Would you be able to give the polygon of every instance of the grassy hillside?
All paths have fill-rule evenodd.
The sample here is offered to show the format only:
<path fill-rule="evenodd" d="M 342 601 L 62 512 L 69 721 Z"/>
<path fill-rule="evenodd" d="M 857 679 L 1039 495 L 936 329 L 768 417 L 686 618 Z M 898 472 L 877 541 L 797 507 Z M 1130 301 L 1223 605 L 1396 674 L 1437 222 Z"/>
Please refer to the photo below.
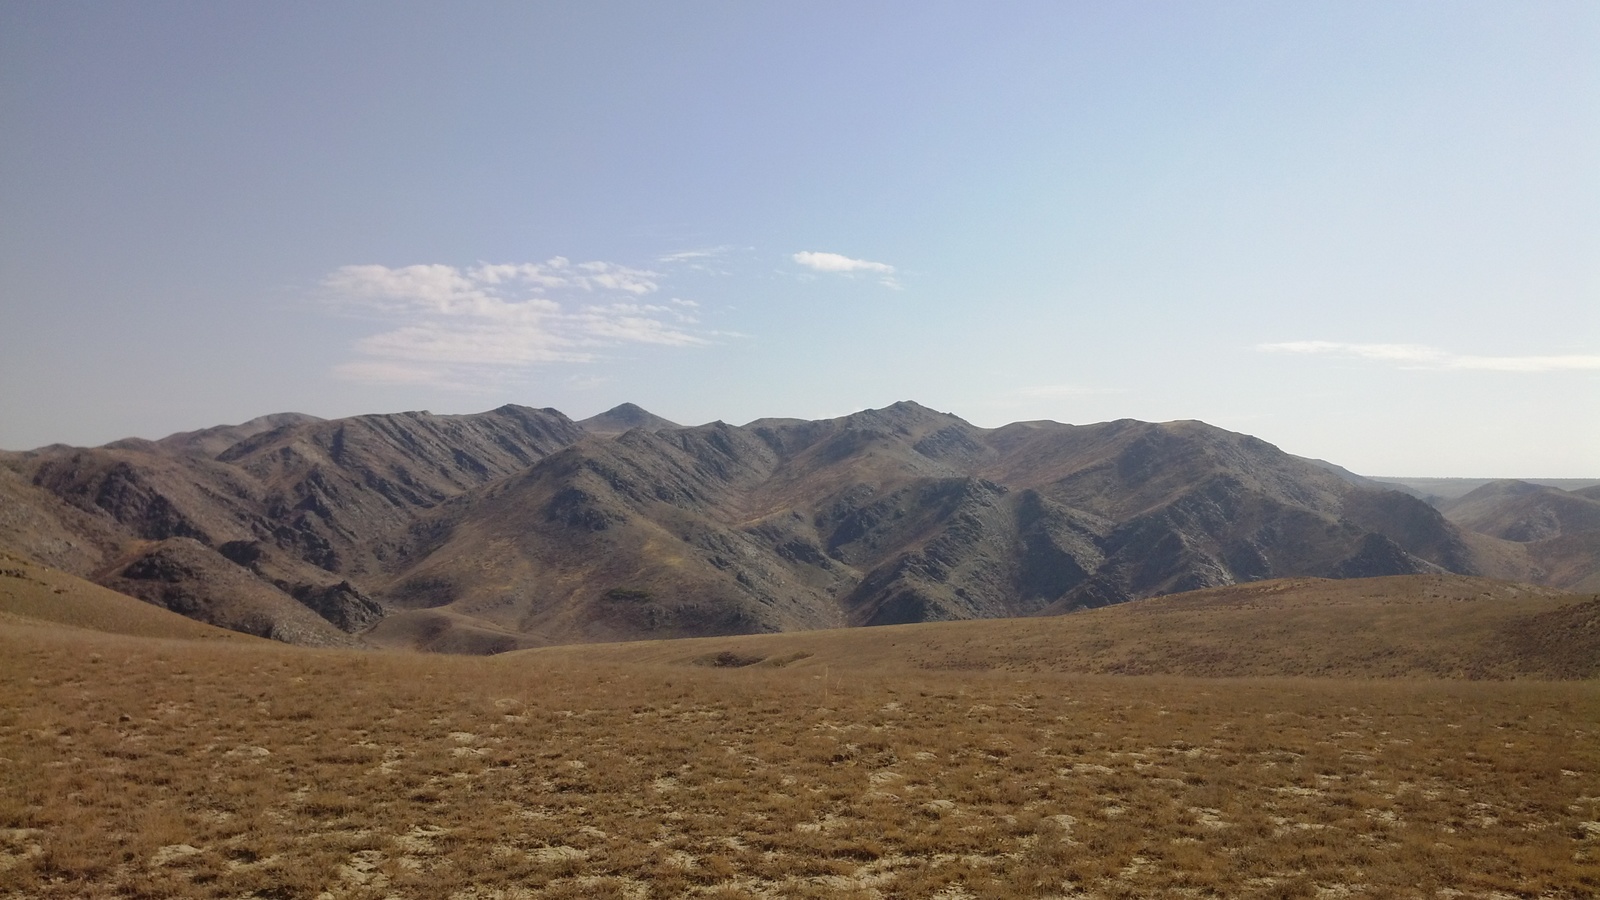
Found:
<path fill-rule="evenodd" d="M 232 642 L 252 642 L 257 640 L 246 635 L 210 626 L 65 573 L 0 552 L 0 622 L 22 625 L 62 625 L 124 635 L 161 638 L 224 640 Z"/>
<path fill-rule="evenodd" d="M 1600 687 L 1590 682 L 1214 679 L 779 667 L 724 668 L 589 662 L 543 654 L 471 658 L 150 641 L 81 631 L 0 628 L 0 896 L 9 898 L 196 897 L 797 897 L 1490 896 L 1589 897 L 1599 888 Z"/>
<path fill-rule="evenodd" d="M 1051 617 L 907 625 L 819 632 L 541 648 L 527 653 L 578 662 L 793 666 L 813 671 L 1001 671 L 1021 673 L 1154 674 L 1213 677 L 1286 676 L 1383 678 L 1399 677 L 1486 678 L 1600 678 L 1600 599 L 1464 576 L 1397 576 L 1354 580 L 1292 579 L 1206 590 Z"/>
<path fill-rule="evenodd" d="M 1594 600 L 1533 594 L 1478 580 L 1370 581 L 1339 592 L 1320 582 L 1209 592 L 1059 618 L 537 650 L 486 658 L 297 648 L 260 640 L 157 640 L 0 618 L 0 898 L 475 897 L 629 898 L 682 897 L 1592 897 L 1600 888 L 1600 681 L 1072 675 L 1072 668 L 1221 666 L 1193 650 L 1272 641 L 1245 657 L 1261 670 L 1310 654 L 1330 671 L 1566 676 L 1564 634 L 1593 630 Z M 1497 669 L 1482 654 L 1492 634 L 1526 658 Z M 1354 655 L 1395 641 L 1404 631 L 1404 666 Z"/>

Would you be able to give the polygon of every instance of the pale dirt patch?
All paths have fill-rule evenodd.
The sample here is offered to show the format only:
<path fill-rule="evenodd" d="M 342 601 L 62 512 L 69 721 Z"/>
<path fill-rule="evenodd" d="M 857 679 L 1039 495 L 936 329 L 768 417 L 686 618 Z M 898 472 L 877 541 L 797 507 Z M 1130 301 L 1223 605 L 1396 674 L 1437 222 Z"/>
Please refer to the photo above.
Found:
<path fill-rule="evenodd" d="M 528 853 L 531 858 L 543 864 L 557 864 L 588 859 L 589 851 L 565 845 L 536 848 Z"/>
<path fill-rule="evenodd" d="M 409 855 L 430 855 L 436 852 L 434 842 L 440 837 L 449 833 L 450 829 L 432 825 L 417 825 L 404 835 L 399 836 L 394 839 L 397 847 Z"/>
<path fill-rule="evenodd" d="M 27 861 L 43 852 L 42 846 L 36 839 L 45 837 L 46 832 L 40 829 L 18 828 L 0 829 L 0 871 L 4 871 Z"/>
<path fill-rule="evenodd" d="M 830 813 L 820 819 L 808 822 L 800 822 L 795 825 L 795 830 L 808 833 L 819 833 L 832 831 L 846 824 L 847 820 Z"/>
<path fill-rule="evenodd" d="M 1057 770 L 1058 775 L 1064 777 L 1076 775 L 1086 775 L 1090 774 L 1105 775 L 1114 774 L 1115 770 L 1105 765 L 1090 763 L 1076 763 L 1068 767 Z"/>
<path fill-rule="evenodd" d="M 200 849 L 187 844 L 175 844 L 161 847 L 151 854 L 150 861 L 151 866 L 159 867 L 173 864 L 203 852 Z"/>
<path fill-rule="evenodd" d="M 317 900 L 334 900 L 343 894 L 356 889 L 367 888 L 382 890 L 388 886 L 390 880 L 380 869 L 385 859 L 384 853 L 377 850 L 366 850 L 353 853 L 349 861 L 339 866 L 336 871 L 339 882 L 338 889 L 323 892 L 317 896 Z"/>
<path fill-rule="evenodd" d="M 690 871 L 698 867 L 699 861 L 694 855 L 682 850 L 674 850 L 663 859 L 663 866 L 681 871 Z"/>

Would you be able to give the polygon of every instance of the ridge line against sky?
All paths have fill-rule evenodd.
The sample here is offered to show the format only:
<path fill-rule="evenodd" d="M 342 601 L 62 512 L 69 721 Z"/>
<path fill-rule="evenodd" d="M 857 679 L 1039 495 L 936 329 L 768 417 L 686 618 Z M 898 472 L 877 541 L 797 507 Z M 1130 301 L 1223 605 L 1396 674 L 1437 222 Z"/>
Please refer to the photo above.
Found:
<path fill-rule="evenodd" d="M 1600 477 L 1600 207 L 1600 4 L 1438 3 L 827 4 L 803 9 L 707 2 L 539 7 L 477 2 L 446 10 L 415 4 L 0 4 L 0 315 L 0 448 L 152 437 L 292 409 L 326 417 L 407 409 L 468 413 L 508 402 L 559 408 L 579 418 L 629 400 L 676 421 L 822 418 L 910 398 L 989 427 L 1019 420 L 1199 419 L 1361 472 Z"/>

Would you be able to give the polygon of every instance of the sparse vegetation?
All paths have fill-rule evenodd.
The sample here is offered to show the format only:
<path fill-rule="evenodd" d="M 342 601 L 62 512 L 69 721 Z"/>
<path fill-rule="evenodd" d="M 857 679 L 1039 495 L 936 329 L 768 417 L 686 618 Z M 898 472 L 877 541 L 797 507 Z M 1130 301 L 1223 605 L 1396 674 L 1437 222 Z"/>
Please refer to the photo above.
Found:
<path fill-rule="evenodd" d="M 938 669 L 774 650 L 753 666 L 695 666 L 691 647 L 662 662 L 664 644 L 542 650 L 487 659 L 289 648 L 265 642 L 166 641 L 54 627 L 0 624 L 0 898 L 449 897 L 1590 897 L 1600 889 L 1600 683 L 1418 680 L 1128 677 Z M 884 646 L 917 641 L 912 629 L 882 629 Z M 717 638 L 734 658 L 759 655 Z"/>

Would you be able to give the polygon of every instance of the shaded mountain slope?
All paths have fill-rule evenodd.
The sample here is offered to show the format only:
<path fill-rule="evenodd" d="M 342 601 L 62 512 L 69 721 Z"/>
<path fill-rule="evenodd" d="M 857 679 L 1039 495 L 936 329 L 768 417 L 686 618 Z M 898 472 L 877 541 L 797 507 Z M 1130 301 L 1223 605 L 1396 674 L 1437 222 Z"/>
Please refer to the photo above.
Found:
<path fill-rule="evenodd" d="M 360 646 L 362 642 L 346 633 L 311 608 L 191 538 L 177 537 L 137 547 L 97 575 L 96 581 L 112 589 L 195 620 L 246 634 L 307 646 Z"/>
<path fill-rule="evenodd" d="M 828 420 L 767 419 L 681 428 L 628 404 L 578 424 L 555 410 L 511 406 L 464 417 L 417 412 L 322 421 L 291 415 L 164 439 L 89 449 L 54 447 L 0 458 L 0 546 L 215 623 L 301 643 L 342 643 L 366 633 L 383 645 L 484 653 L 549 642 L 744 633 L 1061 613 L 1162 594 L 1290 576 L 1341 578 L 1455 572 L 1578 586 L 1598 577 L 1600 541 L 1581 527 L 1590 498 L 1563 494 L 1560 533 L 1527 543 L 1464 529 L 1416 497 L 1381 489 L 1330 464 L 1296 458 L 1257 438 L 1195 422 L 1021 423 L 988 430 L 909 401 Z M 209 448 L 252 431 L 211 458 Z"/>
<path fill-rule="evenodd" d="M 1466 531 L 1482 550 L 1478 558 L 1502 560 L 1502 570 L 1529 581 L 1559 585 L 1575 590 L 1600 590 L 1600 493 L 1591 487 L 1568 492 L 1553 486 L 1514 480 L 1501 480 L 1485 484 L 1463 496 L 1440 504 L 1447 518 Z"/>
<path fill-rule="evenodd" d="M 158 607 L 59 570 L 8 554 L 0 553 L 0 620 L 15 624 L 40 624 L 61 625 L 132 636 L 173 639 L 203 639 L 248 642 L 251 638 L 236 631 L 215 627 Z"/>
<path fill-rule="evenodd" d="M 261 505 L 263 493 L 258 482 L 234 467 L 208 459 L 182 457 L 122 446 L 26 454 L 19 471 L 36 486 L 77 510 L 95 518 L 103 529 L 146 541 L 185 536 L 209 545 L 250 537 L 262 526 Z"/>
<path fill-rule="evenodd" d="M 739 517 L 747 487 L 760 482 L 775 460 L 764 443 L 742 431 L 720 423 L 658 434 L 635 430 L 612 440 L 590 439 L 559 452 L 521 474 L 462 497 L 428 524 L 436 536 L 426 558 L 380 595 L 399 607 L 449 607 L 502 626 L 560 639 L 652 633 L 679 635 L 819 627 L 834 622 L 819 613 L 816 590 L 794 590 L 756 540 L 725 522 Z"/>
<path fill-rule="evenodd" d="M 290 413 L 152 442 L 131 440 L 93 449 L 54 446 L 0 457 L 0 546 L 80 575 L 90 575 L 163 605 L 177 605 L 201 619 L 294 642 L 349 643 L 346 633 L 366 629 L 386 612 L 350 580 L 380 577 L 394 564 L 417 517 L 471 487 L 517 471 L 584 434 L 560 412 L 509 406 L 469 417 L 408 413 L 326 421 Z M 181 539 L 190 543 L 158 551 L 182 556 L 182 585 L 156 587 L 122 572 L 147 546 Z M 248 435 L 211 459 L 204 452 L 239 433 Z"/>
<path fill-rule="evenodd" d="M 1481 571 L 1478 549 L 1432 507 L 1403 493 L 1371 490 L 1254 438 L 1194 422 L 1155 424 L 1125 421 L 1090 426 L 1026 423 L 989 431 L 910 402 L 824 421 L 763 419 L 738 428 L 723 423 L 579 442 L 514 477 L 462 496 L 426 524 L 409 556 L 421 560 L 377 594 L 392 606 L 446 608 L 507 628 L 556 640 L 744 632 L 1056 613 L 1159 594 L 1292 575 L 1335 577 Z"/>
<path fill-rule="evenodd" d="M 1441 507 L 1447 518 L 1464 528 L 1507 540 L 1524 543 L 1585 531 L 1600 529 L 1600 501 L 1585 494 L 1514 480 L 1503 480 L 1489 483 L 1457 499 L 1443 503 Z"/>
<path fill-rule="evenodd" d="M 257 535 L 330 572 L 356 576 L 383 572 L 401 564 L 392 557 L 400 547 L 399 538 L 419 514 L 468 489 L 520 470 L 582 436 L 583 432 L 560 412 L 507 405 L 486 413 L 464 416 L 437 416 L 424 412 L 363 416 L 276 429 L 231 447 L 218 460 L 249 474 L 261 485 L 266 516 L 273 523 L 269 533 Z"/>
<path fill-rule="evenodd" d="M 1437 512 L 1421 501 L 1396 492 L 1367 489 L 1318 464 L 1284 453 L 1264 441 L 1196 422 L 1148 423 L 1125 420 L 1088 427 L 1026 422 L 996 430 L 989 441 L 1000 453 L 983 471 L 1000 483 L 1030 487 L 1065 507 L 1087 511 L 1118 525 L 1101 542 L 1107 559 L 1097 577 L 1054 609 L 1286 575 L 1348 577 L 1440 571 L 1477 572 L 1471 550 Z"/>
<path fill-rule="evenodd" d="M 122 537 L 115 523 L 62 502 L 60 498 L 34 485 L 20 470 L 25 458 L 23 454 L 0 453 L 0 549 L 51 567 L 81 575 L 99 566 L 108 552 L 113 552 Z"/>

